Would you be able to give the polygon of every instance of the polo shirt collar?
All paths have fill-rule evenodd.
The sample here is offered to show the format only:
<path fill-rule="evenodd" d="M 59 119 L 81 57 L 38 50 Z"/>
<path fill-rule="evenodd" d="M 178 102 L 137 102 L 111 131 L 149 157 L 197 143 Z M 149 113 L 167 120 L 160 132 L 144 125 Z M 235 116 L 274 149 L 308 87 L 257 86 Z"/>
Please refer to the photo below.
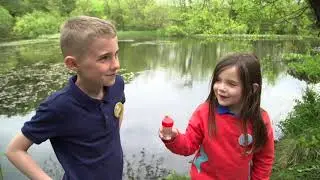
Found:
<path fill-rule="evenodd" d="M 97 99 L 92 98 L 82 91 L 75 83 L 77 79 L 77 75 L 73 75 L 69 80 L 69 85 L 72 95 L 78 100 L 86 106 L 86 105 L 90 105 L 95 106 L 101 104 L 102 101 Z M 108 87 L 104 86 L 105 91 L 103 99 L 103 101 L 108 101 L 109 99 L 108 92 L 107 94 L 108 88 Z"/>
<path fill-rule="evenodd" d="M 218 104 L 217 106 L 217 110 L 218 114 L 222 115 L 223 114 L 229 114 L 235 116 L 235 114 L 234 113 L 230 111 L 228 107 L 224 106 Z"/>

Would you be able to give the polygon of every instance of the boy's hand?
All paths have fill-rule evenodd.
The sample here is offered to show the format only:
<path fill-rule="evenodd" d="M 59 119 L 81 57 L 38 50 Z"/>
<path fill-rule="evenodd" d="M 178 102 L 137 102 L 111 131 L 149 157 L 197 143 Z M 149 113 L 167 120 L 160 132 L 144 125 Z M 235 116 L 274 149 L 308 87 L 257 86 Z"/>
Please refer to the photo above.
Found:
<path fill-rule="evenodd" d="M 159 132 L 159 137 L 163 140 L 173 140 L 179 133 L 178 129 L 173 127 L 171 131 L 164 130 L 164 128 L 162 127 L 160 127 Z"/>

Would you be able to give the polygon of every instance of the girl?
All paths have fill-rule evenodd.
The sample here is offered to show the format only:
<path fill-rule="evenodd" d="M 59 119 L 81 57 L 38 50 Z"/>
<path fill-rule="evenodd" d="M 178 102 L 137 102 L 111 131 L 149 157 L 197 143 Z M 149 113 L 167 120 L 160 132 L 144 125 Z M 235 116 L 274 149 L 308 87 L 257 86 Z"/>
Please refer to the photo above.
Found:
<path fill-rule="evenodd" d="M 225 56 L 217 65 L 214 71 L 211 84 L 211 91 L 206 101 L 198 106 L 191 118 L 185 133 L 186 134 L 182 134 L 174 127 L 168 136 L 172 138 L 166 141 L 163 137 L 168 135 L 164 133 L 162 126 L 158 134 L 167 148 L 174 153 L 186 156 L 192 155 L 197 151 L 191 167 L 190 174 L 192 180 L 247 180 L 248 178 L 254 180 L 266 180 L 270 178 L 274 156 L 274 143 L 273 130 L 267 112 L 260 108 L 261 88 L 262 82 L 260 66 L 259 60 L 255 55 L 242 53 Z"/>

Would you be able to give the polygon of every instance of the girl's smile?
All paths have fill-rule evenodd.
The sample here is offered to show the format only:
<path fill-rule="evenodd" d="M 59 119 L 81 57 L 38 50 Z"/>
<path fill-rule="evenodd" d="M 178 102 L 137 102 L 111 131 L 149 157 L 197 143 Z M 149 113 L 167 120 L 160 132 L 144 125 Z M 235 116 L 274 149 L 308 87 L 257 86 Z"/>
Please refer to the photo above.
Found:
<path fill-rule="evenodd" d="M 230 66 L 220 72 L 217 79 L 214 83 L 213 89 L 216 97 L 220 105 L 229 107 L 231 111 L 236 112 L 238 112 L 240 107 L 242 96 L 242 86 L 239 75 L 238 70 L 235 66 Z"/>

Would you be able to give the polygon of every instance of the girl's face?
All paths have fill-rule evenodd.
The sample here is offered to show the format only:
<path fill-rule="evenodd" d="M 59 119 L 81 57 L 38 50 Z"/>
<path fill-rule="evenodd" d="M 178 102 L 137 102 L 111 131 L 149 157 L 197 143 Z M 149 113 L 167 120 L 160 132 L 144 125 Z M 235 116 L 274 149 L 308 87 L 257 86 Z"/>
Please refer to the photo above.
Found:
<path fill-rule="evenodd" d="M 228 67 L 218 74 L 217 80 L 214 83 L 213 88 L 214 92 L 219 104 L 223 106 L 227 106 L 233 113 L 239 113 L 240 111 L 241 102 L 242 98 L 243 86 L 240 79 L 237 67 L 235 66 L 231 66 L 229 67 Z"/>

